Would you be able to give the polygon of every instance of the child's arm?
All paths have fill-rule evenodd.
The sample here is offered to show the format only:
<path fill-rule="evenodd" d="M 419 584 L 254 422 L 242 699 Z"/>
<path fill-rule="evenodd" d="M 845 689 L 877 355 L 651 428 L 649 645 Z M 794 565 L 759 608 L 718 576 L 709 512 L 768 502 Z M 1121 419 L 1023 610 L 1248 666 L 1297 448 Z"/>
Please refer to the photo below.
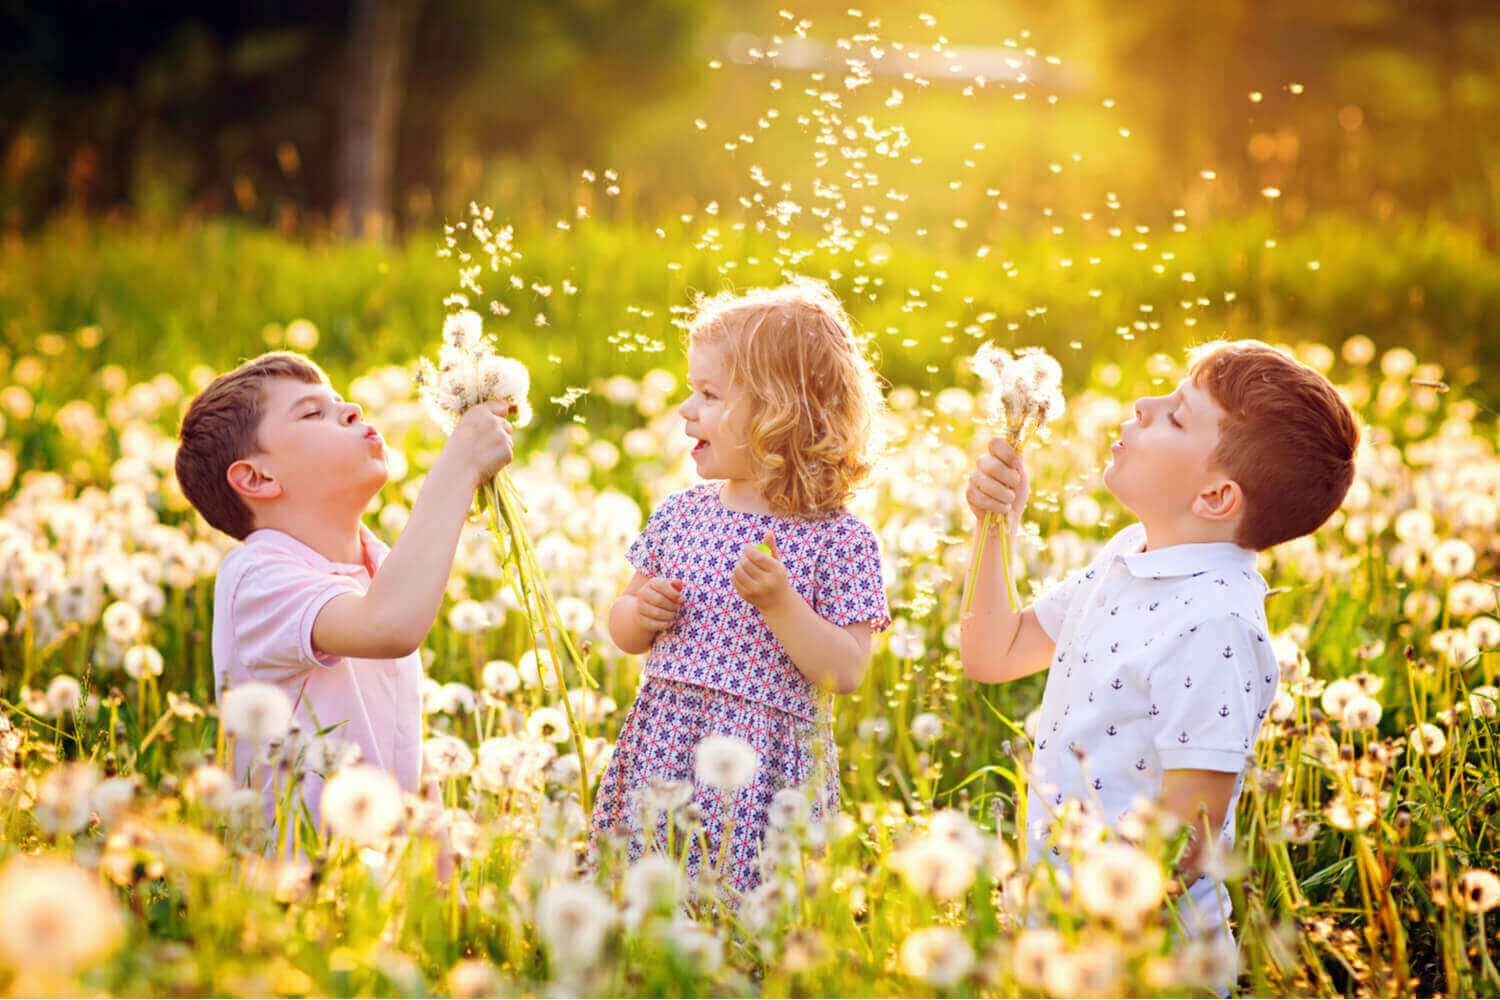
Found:
<path fill-rule="evenodd" d="M 1018 612 L 1010 609 L 999 545 L 1002 530 L 1008 532 L 1014 544 L 1030 485 L 1019 456 L 1002 437 L 992 438 L 987 454 L 979 457 L 966 494 L 967 501 L 981 524 L 989 513 L 998 514 L 989 527 L 975 580 L 970 612 L 961 618 L 960 658 L 967 677 L 986 683 L 1009 681 L 1047 668 L 1056 647 L 1030 608 Z"/>
<path fill-rule="evenodd" d="M 821 617 L 791 585 L 784 565 L 778 557 L 752 545 L 743 547 L 732 581 L 738 593 L 761 612 L 763 618 L 801 673 L 815 684 L 840 694 L 850 694 L 860 686 L 870 661 L 872 634 L 870 625 L 863 622 L 840 626 Z M 774 538 L 769 531 L 764 542 L 774 553 Z"/>
<path fill-rule="evenodd" d="M 311 632 L 315 649 L 334 656 L 379 659 L 400 658 L 419 648 L 436 618 L 450 574 L 459 536 L 479 485 L 508 464 L 512 456 L 511 426 L 504 418 L 506 411 L 499 403 L 483 403 L 465 413 L 426 478 L 406 526 L 363 594 L 349 593 L 331 599 L 318 613 Z"/>
<path fill-rule="evenodd" d="M 671 626 L 675 618 L 683 587 L 683 582 L 652 577 L 637 570 L 620 597 L 611 605 L 607 623 L 610 637 L 623 652 L 634 654 L 646 652 L 650 647 L 657 633 Z"/>
<path fill-rule="evenodd" d="M 1206 846 L 1217 838 L 1224 822 L 1236 777 L 1234 772 L 1192 769 L 1164 770 L 1160 803 L 1163 810 L 1192 829 L 1187 847 L 1177 864 L 1176 877 L 1184 891 L 1202 875 Z"/>

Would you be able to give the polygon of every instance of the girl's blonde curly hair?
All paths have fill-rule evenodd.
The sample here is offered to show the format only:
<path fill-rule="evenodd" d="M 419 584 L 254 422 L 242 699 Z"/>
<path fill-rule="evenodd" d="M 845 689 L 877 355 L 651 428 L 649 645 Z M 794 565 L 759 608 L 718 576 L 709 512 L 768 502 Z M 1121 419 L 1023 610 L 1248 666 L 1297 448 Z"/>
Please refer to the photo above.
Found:
<path fill-rule="evenodd" d="M 757 485 L 773 511 L 786 515 L 818 518 L 838 511 L 872 467 L 873 436 L 882 399 L 873 367 L 840 302 L 824 282 L 798 277 L 779 287 L 698 297 L 688 331 L 689 344 L 727 347 L 728 369 L 737 394 L 728 417 L 744 420 L 748 447 L 759 471 Z"/>

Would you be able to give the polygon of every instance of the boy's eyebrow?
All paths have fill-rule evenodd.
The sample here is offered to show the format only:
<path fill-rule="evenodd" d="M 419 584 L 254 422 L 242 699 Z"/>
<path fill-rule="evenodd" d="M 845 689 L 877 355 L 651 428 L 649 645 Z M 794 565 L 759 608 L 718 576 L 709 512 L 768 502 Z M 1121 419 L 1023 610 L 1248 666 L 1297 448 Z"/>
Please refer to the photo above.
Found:
<path fill-rule="evenodd" d="M 1192 408 L 1189 404 L 1186 395 L 1180 386 L 1177 391 L 1177 395 L 1180 403 L 1186 410 L 1190 416 L 1192 413 Z"/>
<path fill-rule="evenodd" d="M 305 394 L 294 401 L 288 409 L 293 410 L 306 403 L 321 403 L 325 401 L 326 397 L 316 394 Z M 343 402 L 336 392 L 333 396 L 334 402 Z"/>

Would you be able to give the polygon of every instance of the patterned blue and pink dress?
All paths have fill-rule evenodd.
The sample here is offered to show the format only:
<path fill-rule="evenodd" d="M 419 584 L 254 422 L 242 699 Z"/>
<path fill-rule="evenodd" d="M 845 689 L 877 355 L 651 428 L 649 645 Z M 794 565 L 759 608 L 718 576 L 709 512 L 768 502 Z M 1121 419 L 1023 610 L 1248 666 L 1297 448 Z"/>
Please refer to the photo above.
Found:
<path fill-rule="evenodd" d="M 632 862 L 655 842 L 666 845 L 668 816 L 658 815 L 654 830 L 645 830 L 637 798 L 656 779 L 694 782 L 694 749 L 705 735 L 728 734 L 746 740 L 760 755 L 759 765 L 750 784 L 731 794 L 694 783 L 693 798 L 700 810 L 713 866 L 730 809 L 731 846 L 719 874 L 725 886 L 744 893 L 760 883 L 759 853 L 773 796 L 780 790 L 818 781 L 818 810 L 828 817 L 838 809 L 837 753 L 831 730 L 832 695 L 815 687 L 800 672 L 754 607 L 738 595 L 730 579 L 744 545 L 758 543 L 771 528 L 791 584 L 819 615 L 838 626 L 867 622 L 877 631 L 890 625 L 877 540 L 866 524 L 845 511 L 817 520 L 735 511 L 722 505 L 719 484 L 712 481 L 670 496 L 655 510 L 627 556 L 641 574 L 685 581 L 675 624 L 656 636 L 643 668 L 643 684 L 620 732 L 611 761 L 597 789 L 592 819 L 591 852 L 596 858 L 599 839 L 611 833 L 625 838 Z M 696 843 L 686 852 L 689 875 L 696 875 L 701 861 Z"/>

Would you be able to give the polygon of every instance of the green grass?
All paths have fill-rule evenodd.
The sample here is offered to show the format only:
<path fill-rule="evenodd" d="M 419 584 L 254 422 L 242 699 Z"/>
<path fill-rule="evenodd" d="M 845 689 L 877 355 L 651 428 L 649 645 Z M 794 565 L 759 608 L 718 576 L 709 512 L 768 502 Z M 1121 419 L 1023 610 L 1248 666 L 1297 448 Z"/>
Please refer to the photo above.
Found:
<path fill-rule="evenodd" d="M 746 916 L 707 905 L 686 908 L 721 952 L 716 962 L 675 943 L 670 902 L 639 924 L 612 926 L 597 957 L 577 953 L 590 921 L 629 902 L 610 862 L 575 935 L 548 940 L 539 902 L 549 883 L 572 883 L 577 834 L 552 828 L 576 783 L 542 779 L 494 791 L 468 775 L 446 779 L 442 795 L 482 831 L 454 886 L 443 886 L 430 837 L 403 834 L 367 853 L 326 832 L 308 840 L 312 869 L 288 869 L 281 892 L 255 873 L 255 826 L 215 806 L 195 772 L 223 749 L 211 691 L 212 538 L 173 489 L 170 447 L 189 374 L 260 352 L 266 326 L 307 317 L 321 334 L 313 354 L 348 392 L 357 376 L 433 351 L 453 270 L 428 238 L 391 248 L 301 242 L 225 223 L 160 230 L 62 223 L 0 257 L 0 308 L 8 351 L 0 447 L 20 465 L 0 520 L 0 712 L 0 874 L 24 871 L 14 857 L 32 852 L 72 859 L 107 888 L 102 902 L 70 898 L 69 920 L 101 935 L 83 963 L 50 952 L 38 895 L 16 889 L 7 903 L 18 941 L 41 935 L 28 958 L 0 948 L 0 981 L 14 992 L 255 993 L 585 992 L 639 995 L 1042 993 L 1017 953 L 1035 943 L 999 846 L 1014 839 L 1027 740 L 1020 730 L 1044 679 L 988 688 L 963 680 L 953 637 L 971 523 L 954 504 L 981 432 L 948 395 L 898 393 L 892 444 L 860 502 L 894 568 L 887 589 L 901 628 L 924 648 L 904 657 L 881 640 L 862 689 L 842 702 L 835 720 L 848 831 L 821 853 L 803 844 L 784 873 L 793 891 Z M 1036 491 L 1027 516 L 1048 548 L 1023 544 L 1024 593 L 1066 569 L 1062 553 L 1106 539 L 1127 517 L 1097 479 L 1112 407 L 1153 385 L 1149 356 L 1219 332 L 1330 345 L 1334 373 L 1368 425 L 1360 488 L 1328 528 L 1265 559 L 1271 629 L 1303 651 L 1309 680 L 1288 682 L 1292 711 L 1265 729 L 1240 808 L 1238 849 L 1249 873 L 1234 886 L 1246 991 L 1277 995 L 1494 994 L 1494 914 L 1454 896 L 1460 878 L 1500 868 L 1494 820 L 1500 755 L 1484 686 L 1495 684 L 1494 633 L 1496 426 L 1489 401 L 1496 264 L 1447 226 L 1409 222 L 1385 232 L 1325 218 L 1289 233 L 1264 216 L 1175 235 L 1163 243 L 1211 307 L 1179 310 L 1181 278 L 1106 240 L 1093 274 L 1055 267 L 1058 257 L 1091 253 L 1033 239 L 975 261 L 951 246 L 894 249 L 873 302 L 857 293 L 852 265 L 838 283 L 896 387 L 970 385 L 956 363 L 976 339 L 970 323 L 1007 345 L 1047 343 L 1070 375 L 1068 423 L 1026 453 Z M 683 367 L 670 309 L 723 282 L 720 260 L 769 259 L 776 247 L 747 237 L 711 252 L 601 212 L 562 236 L 540 215 L 520 219 L 521 272 L 553 293 L 512 297 L 501 346 L 533 366 L 541 425 L 523 434 L 516 480 L 532 492 L 532 538 L 566 545 L 545 558 L 554 595 L 582 597 L 598 618 L 625 573 L 623 532 L 594 505 L 615 490 L 648 507 L 689 478 L 674 456 L 681 430 L 648 389 L 610 403 L 604 377 Z M 1048 965 L 1052 993 L 1075 993 L 1091 959 L 1115 960 L 1106 992 L 1191 993 L 1200 956 L 1167 941 L 1161 916 L 1130 929 L 1042 881 L 1030 913 L 1063 935 Z M 513 610 L 497 627 L 460 635 L 447 618 L 459 599 L 494 600 L 507 583 L 484 570 L 482 537 L 459 558 L 449 599 L 426 644 L 433 680 L 479 688 L 486 661 L 521 657 L 533 625 Z M 962 810 L 989 846 L 956 896 L 939 899 L 901 871 L 943 807 Z M 440 441 L 409 419 L 405 389 L 366 408 L 410 462 L 370 520 L 387 536 Z M 58 764 L 81 761 L 137 783 L 126 809 L 77 826 L 47 821 L 47 804 L 69 801 Z M 540 686 L 493 693 L 477 712 L 436 708 L 426 727 L 476 745 L 556 701 Z M 638 661 L 613 651 L 597 620 L 582 632 L 589 667 L 616 705 L 588 722 L 588 737 L 613 739 L 638 686 Z M 122 599 L 146 609 L 140 641 L 163 653 L 163 676 L 139 681 L 122 672 L 103 609 Z M 948 927 L 976 964 L 948 986 L 906 953 L 914 931 Z M 1344 338 L 1357 333 L 1445 366 L 1453 392 L 1413 386 L 1399 353 L 1367 362 L 1336 358 Z M 1383 710 L 1375 730 L 1346 726 L 1321 700 L 1326 684 L 1362 672 Z M 1476 564 L 1454 578 L 1435 562 L 1440 541 L 1467 544 Z M 544 398 L 572 384 L 593 389 L 570 422 Z M 77 710 L 45 703 L 58 677 L 76 678 L 86 698 Z M 1418 724 L 1437 723 L 1447 746 L 1426 756 L 1411 744 Z M 1082 492 L 1102 503 L 1100 520 L 1068 520 L 1067 501 Z M 661 351 L 619 350 L 620 329 L 665 345 Z M 737 284 L 775 277 L 766 264 L 731 270 Z M 123 939 L 98 932 L 111 908 L 123 918 Z M 1168 845 L 1149 840 L 1141 864 L 1154 865 Z M 930 712 L 942 726 L 934 742 L 918 736 Z M 963 843 L 943 841 L 944 857 L 965 859 Z M 913 287 L 928 305 L 902 309 Z"/>

